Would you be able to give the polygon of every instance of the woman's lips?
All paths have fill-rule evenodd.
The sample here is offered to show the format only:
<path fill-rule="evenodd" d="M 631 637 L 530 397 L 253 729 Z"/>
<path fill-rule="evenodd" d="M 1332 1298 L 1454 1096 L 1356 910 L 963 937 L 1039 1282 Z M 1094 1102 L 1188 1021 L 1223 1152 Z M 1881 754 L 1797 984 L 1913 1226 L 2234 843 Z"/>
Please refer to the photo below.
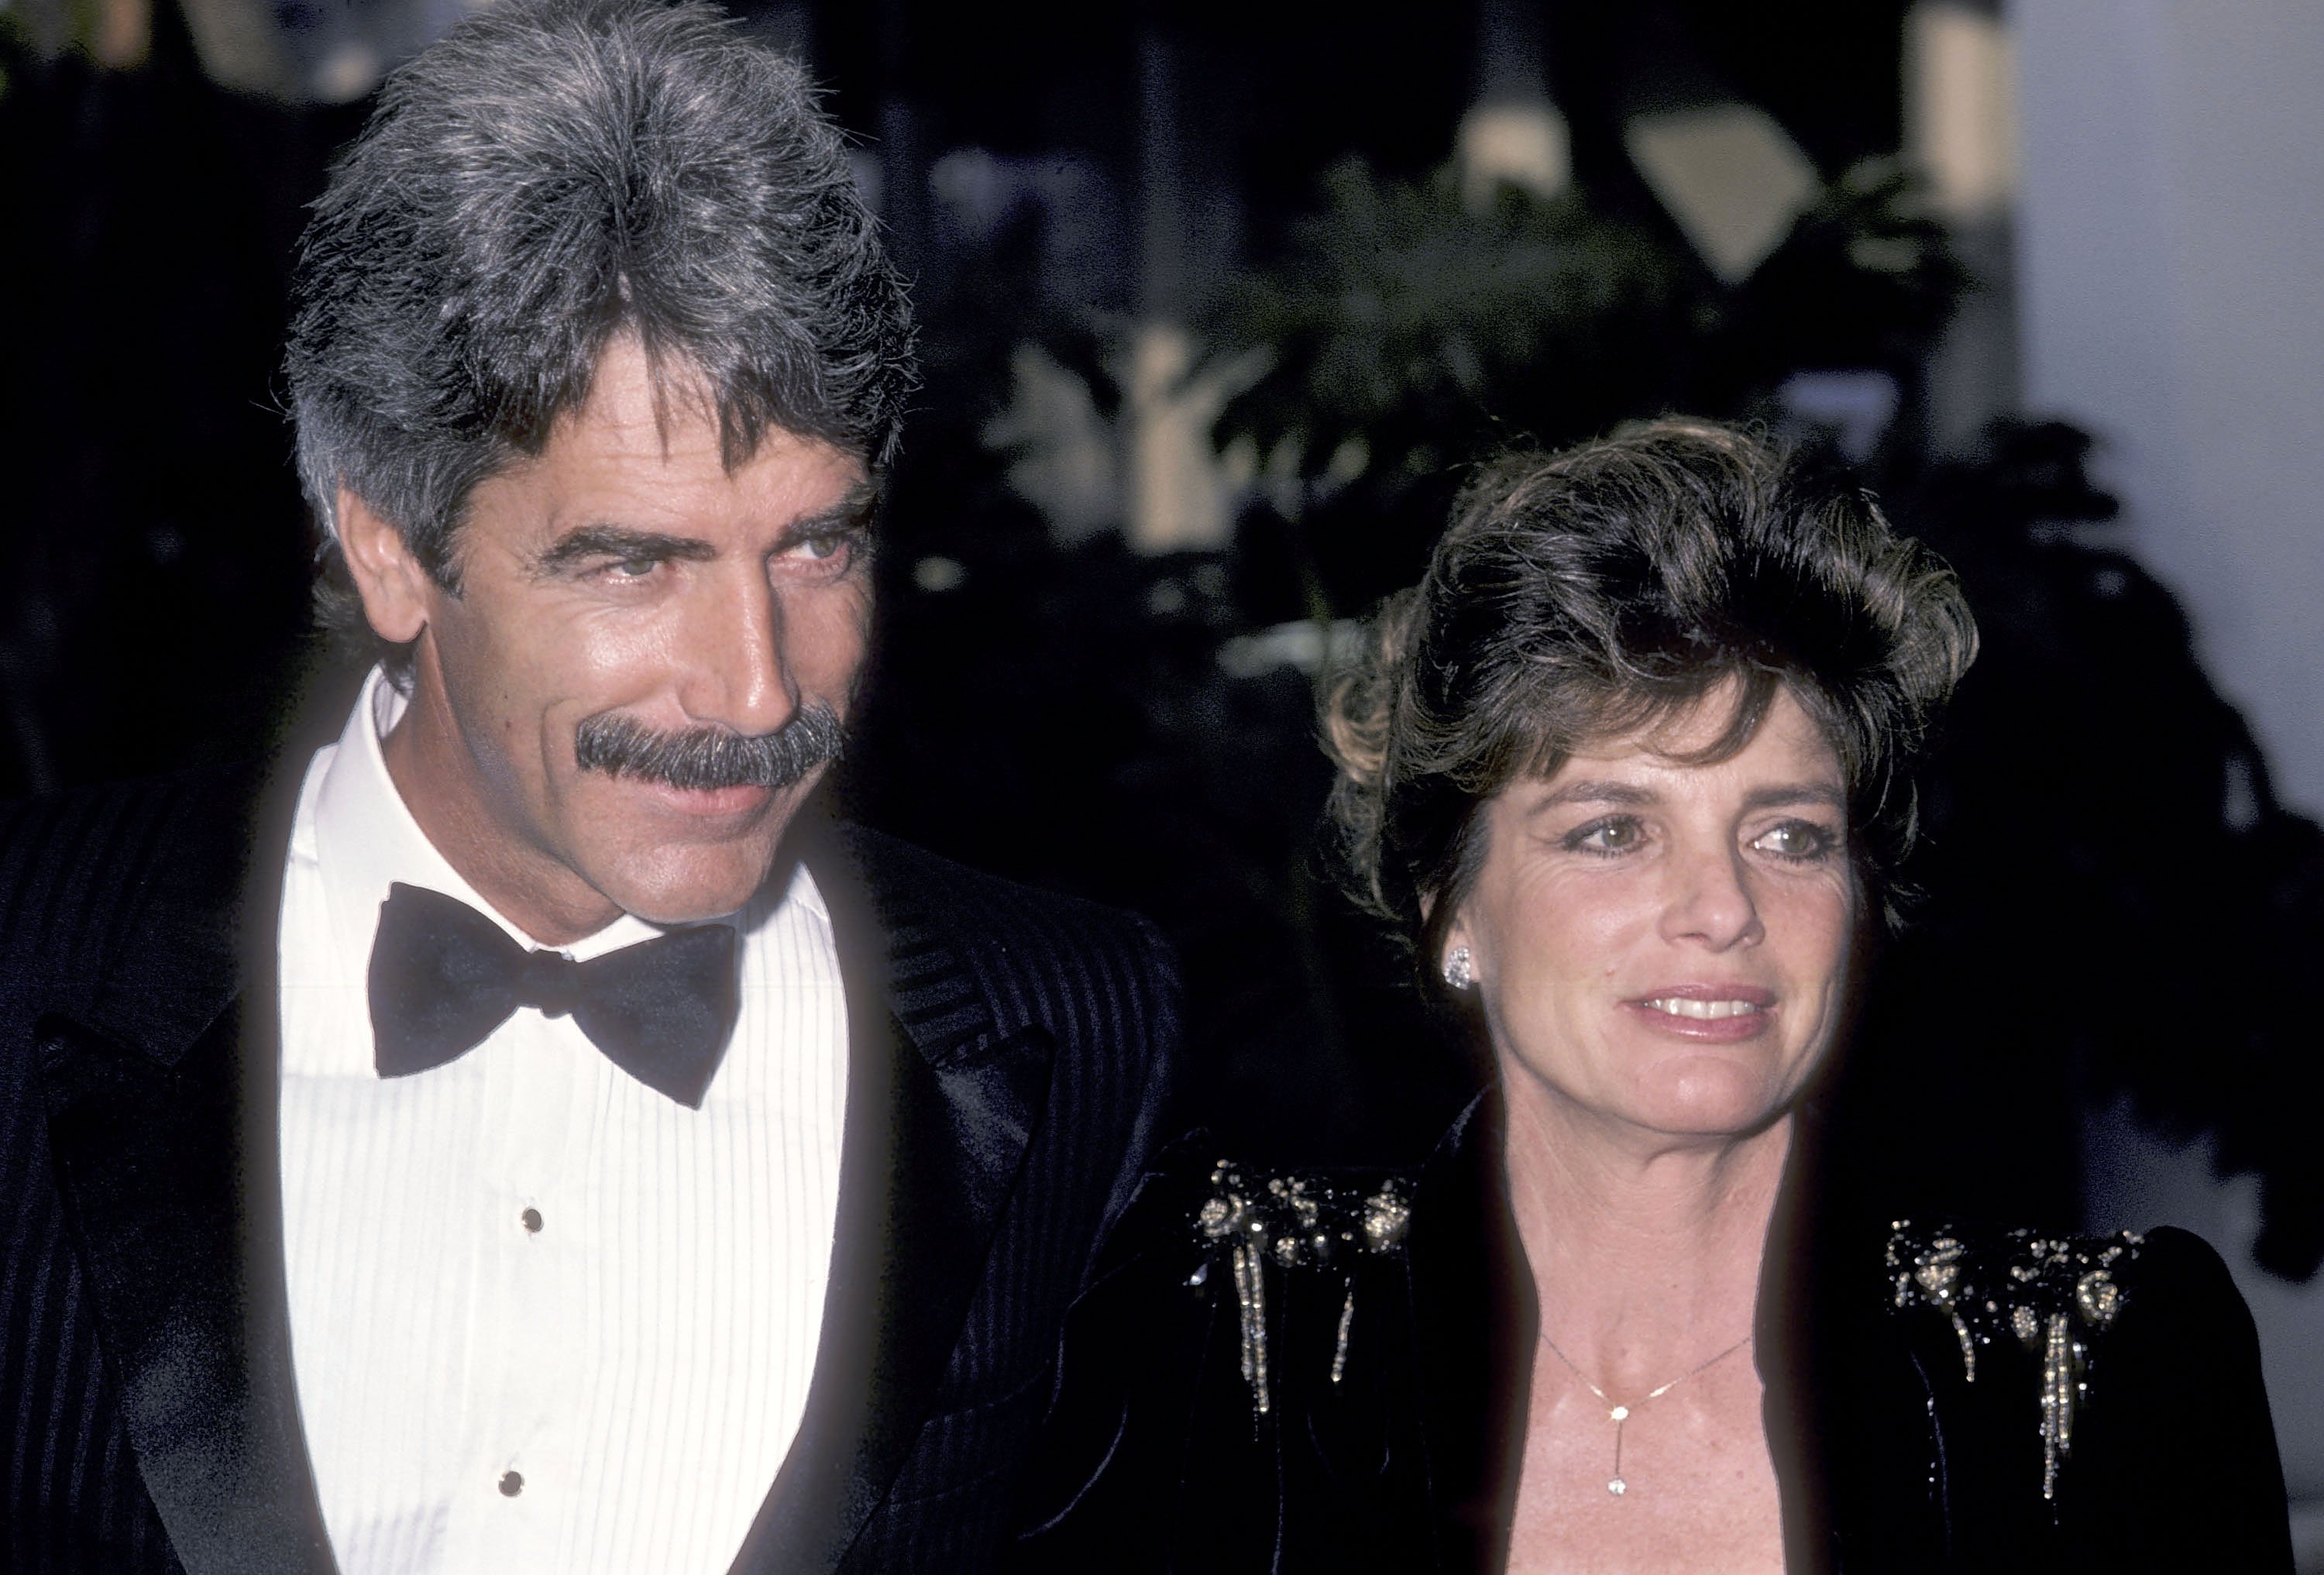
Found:
<path fill-rule="evenodd" d="M 1696 982 L 1659 988 L 1623 1001 L 1622 1009 L 1647 1027 L 1664 1034 L 1692 1040 L 1727 1043 L 1750 1039 L 1768 1031 L 1776 1002 L 1775 992 L 1757 986 Z"/>

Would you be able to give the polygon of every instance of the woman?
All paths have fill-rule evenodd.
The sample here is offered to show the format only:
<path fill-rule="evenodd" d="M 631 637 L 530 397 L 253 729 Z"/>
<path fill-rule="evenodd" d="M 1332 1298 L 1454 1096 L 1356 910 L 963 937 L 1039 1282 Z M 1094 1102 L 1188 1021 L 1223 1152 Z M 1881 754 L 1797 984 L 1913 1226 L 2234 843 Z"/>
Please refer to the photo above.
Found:
<path fill-rule="evenodd" d="M 1805 474 L 1748 433 L 1670 419 L 1556 456 L 1507 460 L 1469 488 L 1422 584 L 1384 610 L 1371 660 L 1333 691 L 1325 726 L 1342 772 L 1333 804 L 1364 900 L 1411 938 L 1425 984 L 1489 1047 L 1498 1076 L 1416 1178 L 1281 1177 L 1222 1164 L 1156 1178 L 1122 1226 L 1070 1330 L 1020 1550 L 1039 1567 L 1613 1570 L 2290 1569 L 2282 1493 L 2250 1322 L 2215 1255 L 2181 1231 L 2094 1241 L 1895 1220 L 1814 1187 L 1807 1099 L 1845 1016 L 1854 963 L 1891 907 L 1890 878 L 1914 836 L 1913 764 L 1976 644 L 1970 615 L 1944 566 L 1891 531 L 1863 493 Z"/>

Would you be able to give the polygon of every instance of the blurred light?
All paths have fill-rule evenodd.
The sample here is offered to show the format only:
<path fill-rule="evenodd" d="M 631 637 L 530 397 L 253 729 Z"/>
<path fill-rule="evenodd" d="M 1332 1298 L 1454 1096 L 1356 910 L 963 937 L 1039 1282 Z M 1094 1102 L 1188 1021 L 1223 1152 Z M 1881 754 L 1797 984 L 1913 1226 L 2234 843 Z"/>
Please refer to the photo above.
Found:
<path fill-rule="evenodd" d="M 114 69 L 134 69 L 144 64 L 151 51 L 152 15 L 151 0 L 102 0 L 92 53 L 102 65 Z"/>
<path fill-rule="evenodd" d="M 1342 619 L 1324 624 L 1309 619 L 1282 623 L 1253 634 L 1234 637 L 1222 642 L 1216 654 L 1219 666 L 1232 678 L 1253 678 L 1287 667 L 1312 677 L 1330 667 L 1351 661 L 1361 651 L 1365 627 L 1358 621 Z"/>
<path fill-rule="evenodd" d="M 1231 530 L 1230 479 L 1211 436 L 1228 402 L 1258 379 L 1270 360 L 1263 350 L 1198 364 L 1194 341 L 1185 329 L 1167 322 L 1148 322 L 1137 327 L 1119 366 L 1127 429 L 1128 485 L 1125 500 L 1129 541 L 1147 554 L 1214 549 L 1226 545 Z"/>
<path fill-rule="evenodd" d="M 1777 390 L 1777 400 L 1792 422 L 1824 434 L 1850 463 L 1862 465 L 1870 459 L 1895 417 L 1900 402 L 1900 390 L 1892 376 L 1876 369 L 1802 371 L 1792 375 Z"/>
<path fill-rule="evenodd" d="M 2226 756 L 2223 788 L 2222 821 L 2227 828 L 2237 833 L 2249 832 L 2259 824 L 2263 814 L 2258 788 L 2261 769 L 2252 758 L 2238 750 Z"/>
<path fill-rule="evenodd" d="M 78 51 L 108 69 L 132 69 L 143 65 L 150 54 L 152 16 L 151 0 L 0 0 L 0 31 L 22 42 L 38 59 L 48 62 L 70 51 Z"/>
<path fill-rule="evenodd" d="M 1011 403 L 985 425 L 981 435 L 987 447 L 1012 454 L 1006 475 L 1012 488 L 1042 512 L 1055 539 L 1067 546 L 1119 523 L 1121 516 L 1120 468 L 1114 432 L 1098 410 L 1089 383 L 1036 344 L 1028 343 L 1013 351 Z"/>
<path fill-rule="evenodd" d="M 1782 241 L 1821 187 L 1817 170 L 1779 124 L 1761 109 L 1736 101 L 1635 117 L 1625 128 L 1625 143 L 1641 175 L 1716 275 L 1732 284 L 1748 277 Z"/>
<path fill-rule="evenodd" d="M 312 74 L 317 97 L 327 103 L 351 103 L 371 91 L 383 77 L 386 67 L 376 50 L 362 40 L 348 40 L 331 51 Z"/>
<path fill-rule="evenodd" d="M 921 591 L 933 594 L 942 594 L 956 589 L 964 582 L 966 572 L 963 565 L 952 558 L 938 554 L 921 557 L 915 565 L 912 576 L 915 584 Z"/>
<path fill-rule="evenodd" d="M 1869 272 L 1908 273 L 1922 264 L 1927 253 L 1919 240 L 1909 236 L 1868 235 L 1851 237 L 1847 249 L 1849 261 L 1857 267 Z"/>
<path fill-rule="evenodd" d="M 1335 491 L 1359 480 L 1369 466 L 1370 457 L 1369 446 L 1360 435 L 1346 438 L 1335 447 L 1327 463 L 1322 479 L 1325 490 Z"/>
<path fill-rule="evenodd" d="M 1464 202 L 1472 211 L 1489 207 L 1501 184 L 1513 185 L 1545 201 L 1561 194 L 1571 181 L 1569 135 L 1564 119 L 1549 101 L 1538 98 L 1480 103 L 1468 113 L 1458 130 L 1457 149 Z"/>
<path fill-rule="evenodd" d="M 1923 0 L 1906 17 L 1904 52 L 1904 108 L 1905 151 L 1908 160 L 1929 180 L 1931 203 L 1941 215 L 1958 223 L 1997 218 L 2007 211 L 2016 190 L 2018 157 L 2015 105 L 2015 50 L 2003 19 L 1947 0 Z"/>
<path fill-rule="evenodd" d="M 965 235 L 979 240 L 988 239 L 999 227 L 1018 198 L 1016 184 L 1001 160 L 986 149 L 964 146 L 942 155 L 929 167 L 929 188 L 942 210 Z"/>
<path fill-rule="evenodd" d="M 861 199 L 866 207 L 874 212 L 881 212 L 884 186 L 884 170 L 879 155 L 867 148 L 850 148 L 848 155 L 852 171 Z"/>
<path fill-rule="evenodd" d="M 265 0 L 183 0 L 183 14 L 203 69 L 212 80 L 231 89 L 295 104 L 354 102 L 373 91 L 386 72 L 487 4 L 489 0 L 309 0 L 277 5 Z"/>
<path fill-rule="evenodd" d="M 203 69 L 213 81 L 230 89 L 285 98 L 293 97 L 292 72 L 283 30 L 276 26 L 269 7 L 254 0 L 184 0 L 183 14 Z"/>

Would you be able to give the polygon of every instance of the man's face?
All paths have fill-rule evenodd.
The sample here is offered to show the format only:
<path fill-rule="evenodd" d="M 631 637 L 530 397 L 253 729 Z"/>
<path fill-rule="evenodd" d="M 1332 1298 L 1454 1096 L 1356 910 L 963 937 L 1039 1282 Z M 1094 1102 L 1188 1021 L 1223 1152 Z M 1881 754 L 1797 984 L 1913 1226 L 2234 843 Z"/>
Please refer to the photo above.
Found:
<path fill-rule="evenodd" d="M 600 928 L 622 910 L 663 924 L 703 919 L 738 909 L 767 878 L 787 824 L 822 773 L 863 659 L 871 609 L 868 527 L 872 492 L 862 463 L 831 445 L 776 429 L 733 472 L 722 465 L 716 422 L 682 379 L 672 378 L 659 421 L 645 357 L 632 340 L 608 346 L 587 404 L 557 427 L 543 451 L 477 485 L 456 544 L 460 593 L 446 593 L 417 567 L 388 525 L 343 493 L 341 533 L 374 626 L 388 640 L 417 639 L 412 703 L 385 744 L 391 773 L 424 830 L 480 893 L 544 944 L 561 944 Z"/>

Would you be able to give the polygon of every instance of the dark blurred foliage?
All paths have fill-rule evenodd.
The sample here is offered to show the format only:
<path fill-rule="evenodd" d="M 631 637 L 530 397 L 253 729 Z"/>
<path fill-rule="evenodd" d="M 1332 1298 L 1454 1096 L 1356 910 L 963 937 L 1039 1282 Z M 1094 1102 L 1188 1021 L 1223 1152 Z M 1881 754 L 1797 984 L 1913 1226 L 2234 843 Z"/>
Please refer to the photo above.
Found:
<path fill-rule="evenodd" d="M 2183 615 L 2166 590 L 2104 538 L 2116 506 L 2085 478 L 2086 437 L 2055 423 L 1997 428 L 1978 462 L 1949 464 L 1889 490 L 1892 509 L 1954 563 L 1978 617 L 1984 647 L 1960 693 L 1924 794 L 1925 844 L 1914 874 L 1928 894 L 1910 930 L 1883 958 L 1842 1097 L 1855 1165 L 1913 1204 L 2003 1213 L 2029 1198 L 2070 1206 L 2077 1184 L 2078 1113 L 2088 1104 L 2126 1093 L 2143 1123 L 2177 1138 L 2213 1135 L 2220 1172 L 2256 1171 L 2263 1184 L 2259 1262 L 2278 1274 L 2306 1279 L 2324 1258 L 2324 1159 L 2313 1139 L 2313 1114 L 2324 1095 L 2313 1028 L 2291 986 L 2324 946 L 2324 833 L 2277 804 L 2248 729 L 2197 665 Z"/>
<path fill-rule="evenodd" d="M 1467 461 L 1506 446 L 1559 447 L 1609 429 L 1623 420 L 1672 411 L 1743 413 L 1768 409 L 1783 380 L 1800 368 L 1874 368 L 1908 384 L 1963 281 L 1939 225 L 1915 211 L 1907 180 L 1892 162 L 1865 161 L 1845 171 L 1741 286 L 1724 286 L 1669 232 L 1610 216 L 1580 189 L 1544 201 L 1506 184 L 1486 204 L 1467 204 L 1452 168 L 1411 182 L 1383 180 L 1360 161 L 1342 162 L 1326 176 L 1323 212 L 1294 227 L 1278 264 L 1243 274 L 1223 288 L 1206 326 L 1221 343 L 1267 345 L 1276 357 L 1268 373 L 1227 409 L 1221 436 L 1247 436 L 1270 456 L 1287 445 L 1306 483 L 1300 506 L 1276 510 L 1314 572 L 1305 606 L 1282 615 L 1359 612 L 1416 575 Z M 1331 474 L 1352 457 L 1362 470 L 1342 484 Z"/>

